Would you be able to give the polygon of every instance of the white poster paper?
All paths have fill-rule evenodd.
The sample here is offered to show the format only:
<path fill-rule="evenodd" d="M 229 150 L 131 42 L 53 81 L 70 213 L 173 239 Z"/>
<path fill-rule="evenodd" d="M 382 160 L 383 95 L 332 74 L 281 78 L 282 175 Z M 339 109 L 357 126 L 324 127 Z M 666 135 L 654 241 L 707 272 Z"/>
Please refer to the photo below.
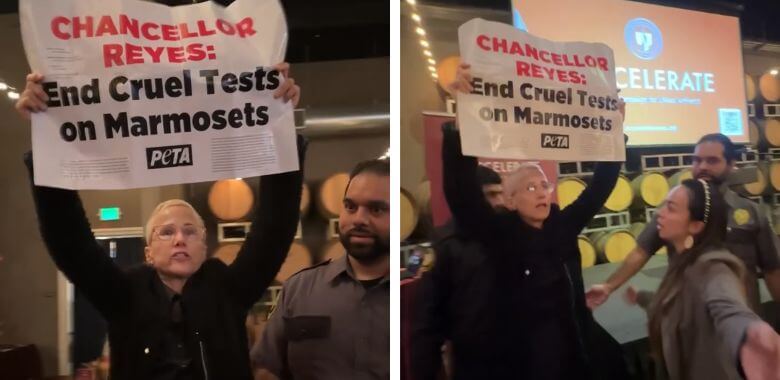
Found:
<path fill-rule="evenodd" d="M 625 161 L 624 140 L 615 79 L 613 51 L 607 46 L 599 43 L 569 42 L 555 42 L 539 38 L 506 24 L 473 19 L 459 27 L 459 41 L 461 60 L 471 65 L 473 92 L 457 94 L 457 115 L 464 155 L 494 158 L 568 161 Z"/>
<path fill-rule="evenodd" d="M 49 98 L 47 111 L 33 114 L 32 125 L 35 184 L 72 189 L 122 189 L 253 176 L 298 170 L 292 104 L 273 98 L 273 93 L 284 81 L 283 75 L 272 67 L 284 60 L 287 41 L 287 24 L 278 0 L 237 0 L 226 8 L 210 2 L 174 7 L 134 0 L 26 0 L 19 3 L 24 46 L 31 69 L 44 75 L 43 87 Z"/>

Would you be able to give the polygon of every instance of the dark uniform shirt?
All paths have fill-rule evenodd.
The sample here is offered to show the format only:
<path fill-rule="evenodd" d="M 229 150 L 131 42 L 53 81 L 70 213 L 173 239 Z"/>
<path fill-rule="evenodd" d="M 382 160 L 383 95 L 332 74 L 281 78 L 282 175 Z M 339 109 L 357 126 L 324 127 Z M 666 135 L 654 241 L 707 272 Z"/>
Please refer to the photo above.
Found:
<path fill-rule="evenodd" d="M 327 262 L 302 271 L 287 280 L 281 292 L 277 306 L 266 326 L 260 343 L 252 355 L 257 364 L 284 379 L 352 380 L 371 379 L 389 379 L 389 276 L 385 276 L 377 284 L 366 286 L 356 279 L 346 255 L 339 259 Z"/>
<path fill-rule="evenodd" d="M 724 198 L 728 207 L 728 220 L 727 235 L 725 241 L 727 249 L 742 260 L 747 270 L 745 278 L 745 284 L 749 305 L 755 312 L 759 310 L 760 300 L 758 286 L 757 267 L 766 272 L 780 268 L 780 255 L 778 239 L 770 225 L 768 219 L 756 203 L 739 195 L 728 189 L 723 189 Z M 637 245 L 651 255 L 663 246 L 663 242 L 658 235 L 655 215 L 637 239 Z M 669 264 L 673 265 L 677 256 L 669 246 Z"/>

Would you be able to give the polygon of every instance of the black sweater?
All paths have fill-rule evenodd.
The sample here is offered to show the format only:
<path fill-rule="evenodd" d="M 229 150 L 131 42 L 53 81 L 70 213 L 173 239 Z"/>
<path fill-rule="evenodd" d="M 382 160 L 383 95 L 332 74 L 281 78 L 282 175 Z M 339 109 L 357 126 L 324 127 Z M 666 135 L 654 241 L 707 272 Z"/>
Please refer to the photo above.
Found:
<path fill-rule="evenodd" d="M 297 228 L 302 182 L 302 170 L 261 177 L 263 181 L 257 198 L 259 203 L 250 231 L 235 260 L 230 266 L 217 259 L 207 259 L 185 284 L 181 297 L 186 349 L 192 359 L 193 378 L 207 380 L 252 379 L 245 322 L 247 311 L 262 295 L 283 263 Z M 88 299 L 108 322 L 111 362 L 110 375 L 113 380 L 130 380 L 147 379 L 161 360 L 164 333 L 170 324 L 170 314 L 160 312 L 169 299 L 159 286 L 160 278 L 152 267 L 144 266 L 125 271 L 120 270 L 96 242 L 77 191 L 33 186 L 33 194 L 42 237 L 55 264 Z M 302 168 L 305 145 L 299 136 L 299 155 Z M 25 159 L 32 180 L 32 160 L 29 152 Z"/>
<path fill-rule="evenodd" d="M 462 156 L 458 131 L 445 127 L 442 158 L 445 196 L 457 225 L 457 232 L 437 243 L 437 261 L 432 272 L 423 279 L 420 316 L 414 334 L 413 365 L 418 379 L 432 379 L 439 365 L 438 348 L 446 338 L 453 342 L 455 378 L 528 379 L 599 379 L 620 378 L 625 375 L 619 346 L 595 321 L 586 306 L 577 237 L 588 222 L 602 207 L 615 185 L 621 163 L 599 163 L 591 183 L 578 199 L 561 212 L 555 204 L 540 230 L 529 226 L 515 213 L 495 212 L 486 201 L 476 178 L 477 158 Z"/>

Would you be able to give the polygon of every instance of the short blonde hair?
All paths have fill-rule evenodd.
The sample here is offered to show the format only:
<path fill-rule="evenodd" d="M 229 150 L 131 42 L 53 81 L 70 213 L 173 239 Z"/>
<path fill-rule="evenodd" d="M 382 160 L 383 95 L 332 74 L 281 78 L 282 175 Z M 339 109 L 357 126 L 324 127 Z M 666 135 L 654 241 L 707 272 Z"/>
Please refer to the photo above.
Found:
<path fill-rule="evenodd" d="M 510 197 L 514 194 L 519 183 L 522 179 L 526 177 L 529 170 L 534 170 L 540 172 L 546 179 L 546 175 L 541 167 L 538 163 L 534 162 L 524 162 L 519 165 L 513 172 L 508 175 L 504 182 L 504 191 L 505 195 Z"/>
<path fill-rule="evenodd" d="M 165 209 L 170 207 L 177 206 L 182 206 L 187 208 L 191 210 L 195 216 L 197 221 L 201 227 L 205 227 L 204 221 L 198 212 L 194 208 L 191 204 L 183 200 L 179 199 L 172 199 L 159 203 L 152 212 L 152 213 L 147 220 L 144 233 L 147 245 L 151 242 L 152 235 L 151 237 L 153 227 L 152 224 L 153 219 L 161 212 Z"/>

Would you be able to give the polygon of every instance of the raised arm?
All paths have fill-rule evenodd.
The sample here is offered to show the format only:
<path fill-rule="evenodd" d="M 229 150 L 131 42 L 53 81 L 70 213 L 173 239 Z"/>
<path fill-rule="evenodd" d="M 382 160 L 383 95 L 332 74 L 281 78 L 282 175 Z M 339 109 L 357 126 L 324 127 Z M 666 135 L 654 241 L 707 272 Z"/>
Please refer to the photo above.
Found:
<path fill-rule="evenodd" d="M 611 193 L 617 181 L 622 163 L 620 162 L 598 162 L 593 177 L 587 187 L 574 202 L 562 210 L 563 220 L 565 220 L 579 233 L 586 225 L 597 213 L 601 209 Z"/>
<path fill-rule="evenodd" d="M 492 241 L 495 236 L 499 234 L 498 228 L 501 224 L 497 215 L 485 198 L 477 179 L 476 172 L 478 164 L 477 158 L 464 156 L 461 149 L 460 134 L 453 123 L 445 123 L 442 128 L 443 137 L 442 154 L 442 170 L 444 194 L 451 212 L 459 229 L 473 235 L 481 241 Z"/>
<path fill-rule="evenodd" d="M 286 257 L 296 232 L 300 213 L 299 208 L 302 188 L 304 163 L 306 144 L 302 136 L 297 136 L 297 141 L 300 169 L 296 171 L 265 176 L 261 177 L 260 189 L 254 218 L 248 235 L 234 261 L 228 268 L 227 280 L 233 295 L 242 307 L 248 309 L 260 298 L 279 270 Z"/>
<path fill-rule="evenodd" d="M 59 270 L 79 289 L 104 317 L 110 319 L 116 315 L 124 315 L 129 294 L 129 288 L 126 276 L 113 262 L 109 256 L 95 240 L 78 194 L 76 191 L 34 185 L 33 161 L 32 152 L 27 152 L 24 160 L 28 169 L 40 232 L 49 253 Z"/>

